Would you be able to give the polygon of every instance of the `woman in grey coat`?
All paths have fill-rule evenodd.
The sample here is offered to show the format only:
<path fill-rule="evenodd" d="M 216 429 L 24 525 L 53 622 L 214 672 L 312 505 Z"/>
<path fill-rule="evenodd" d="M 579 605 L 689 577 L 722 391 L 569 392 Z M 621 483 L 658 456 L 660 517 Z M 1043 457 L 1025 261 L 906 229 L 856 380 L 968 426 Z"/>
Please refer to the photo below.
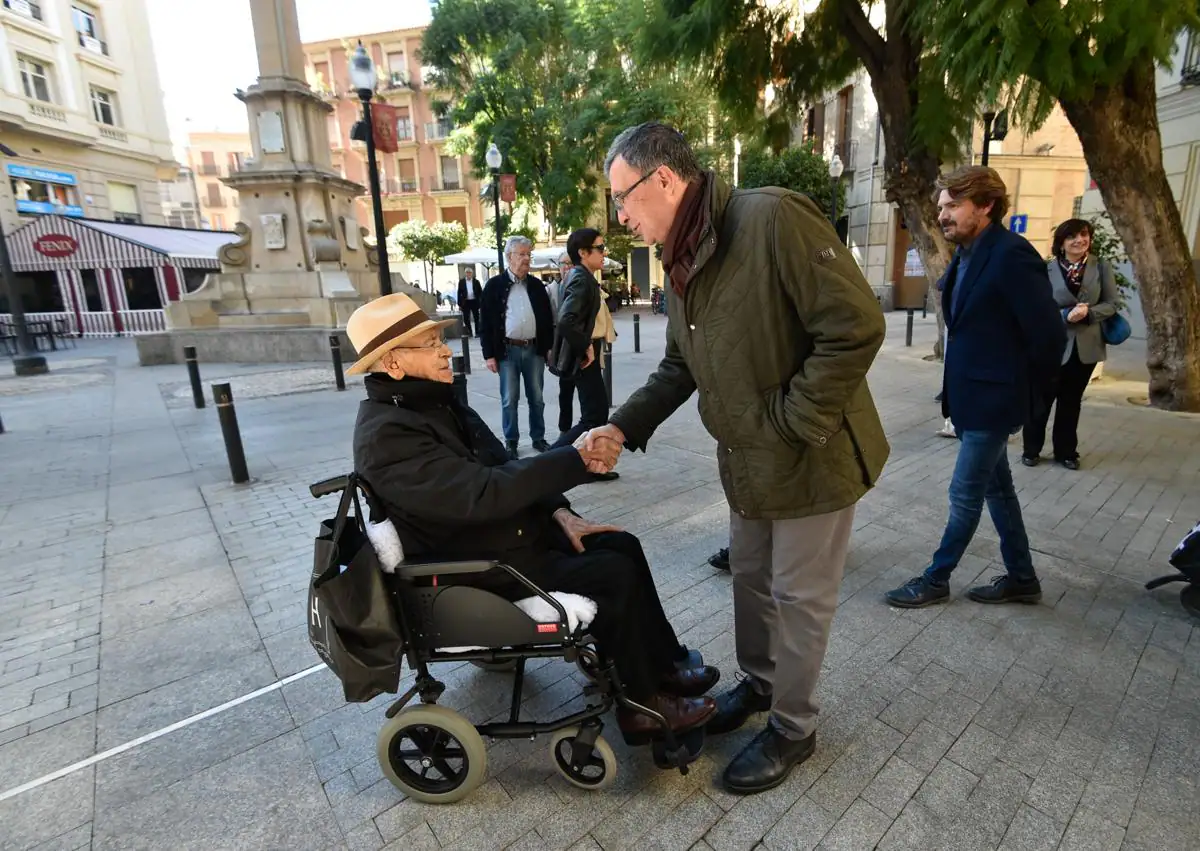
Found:
<path fill-rule="evenodd" d="M 1048 273 L 1055 298 L 1067 327 L 1067 342 L 1057 384 L 1034 410 L 1033 417 L 1024 429 L 1022 462 L 1028 467 L 1039 464 L 1051 407 L 1057 405 L 1052 438 L 1054 459 L 1068 470 L 1079 470 L 1077 430 L 1083 395 L 1096 364 L 1106 359 L 1106 347 L 1101 331 L 1101 323 L 1116 314 L 1118 292 L 1112 268 L 1107 262 L 1090 255 L 1092 232 L 1090 222 L 1080 219 L 1069 219 L 1058 226 L 1054 234 L 1052 246 L 1053 257 L 1048 261 Z"/>

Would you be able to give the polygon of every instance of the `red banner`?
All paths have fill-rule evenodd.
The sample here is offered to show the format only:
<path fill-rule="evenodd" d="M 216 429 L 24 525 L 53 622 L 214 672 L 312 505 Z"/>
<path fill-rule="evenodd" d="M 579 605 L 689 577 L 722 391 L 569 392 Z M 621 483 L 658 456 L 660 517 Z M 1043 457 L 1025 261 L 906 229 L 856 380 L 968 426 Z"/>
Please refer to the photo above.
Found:
<path fill-rule="evenodd" d="M 503 174 L 499 176 L 500 184 L 500 199 L 506 203 L 513 203 L 516 198 L 516 174 Z"/>
<path fill-rule="evenodd" d="M 398 149 L 397 126 L 397 111 L 395 107 L 377 102 L 372 102 L 371 107 L 374 141 L 377 151 L 385 153 L 396 153 Z"/>

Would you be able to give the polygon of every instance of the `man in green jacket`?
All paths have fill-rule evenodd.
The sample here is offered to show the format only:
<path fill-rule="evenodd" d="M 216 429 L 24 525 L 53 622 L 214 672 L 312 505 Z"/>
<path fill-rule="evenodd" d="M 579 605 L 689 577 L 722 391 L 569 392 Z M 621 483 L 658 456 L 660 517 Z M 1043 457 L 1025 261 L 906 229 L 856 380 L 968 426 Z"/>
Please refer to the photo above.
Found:
<path fill-rule="evenodd" d="M 776 188 L 732 190 L 711 172 L 703 173 L 682 134 L 654 121 L 624 130 L 612 143 L 605 165 L 621 220 L 649 243 L 660 243 L 669 286 L 666 354 L 654 374 L 610 418 L 610 423 L 589 433 L 594 446 L 607 439 L 614 464 L 621 447 L 644 450 L 656 429 L 698 390 L 701 421 L 717 441 L 720 475 L 731 511 L 731 548 L 737 657 L 746 679 L 721 696 L 709 733 L 738 729 L 754 712 L 771 710 L 768 726 L 727 766 L 724 782 L 733 792 L 752 793 L 775 787 L 814 751 L 817 711 L 814 694 L 837 601 L 857 501 L 873 486 L 887 459 L 889 447 L 865 378 L 886 333 L 880 306 L 851 256 L 819 209 L 806 196 Z"/>

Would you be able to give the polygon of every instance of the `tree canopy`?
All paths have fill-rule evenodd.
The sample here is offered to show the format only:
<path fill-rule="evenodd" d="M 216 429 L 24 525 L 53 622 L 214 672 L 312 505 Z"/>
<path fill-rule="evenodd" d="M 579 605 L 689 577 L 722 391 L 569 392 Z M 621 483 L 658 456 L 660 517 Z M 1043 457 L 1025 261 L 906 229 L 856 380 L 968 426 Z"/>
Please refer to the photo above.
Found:
<path fill-rule="evenodd" d="M 459 222 L 438 222 L 431 224 L 419 219 L 414 219 L 395 225 L 388 236 L 388 242 L 398 247 L 406 259 L 421 262 L 426 272 L 426 286 L 431 292 L 434 267 L 442 262 L 447 255 L 463 251 L 467 246 L 467 232 Z"/>
<path fill-rule="evenodd" d="M 811 145 L 789 147 L 778 153 L 772 152 L 769 148 L 757 147 L 744 150 L 739 169 L 739 186 L 746 188 L 777 186 L 807 195 L 826 213 L 830 214 L 833 187 L 826 160 L 814 151 Z M 836 186 L 839 210 L 845 210 L 845 184 L 839 180 Z"/>

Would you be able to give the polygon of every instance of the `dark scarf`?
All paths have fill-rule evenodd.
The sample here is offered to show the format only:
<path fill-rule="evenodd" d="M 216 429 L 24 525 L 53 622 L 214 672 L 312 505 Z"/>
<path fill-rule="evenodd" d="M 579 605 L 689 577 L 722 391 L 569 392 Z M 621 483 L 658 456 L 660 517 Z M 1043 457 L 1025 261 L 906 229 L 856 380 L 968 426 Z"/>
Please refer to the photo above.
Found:
<path fill-rule="evenodd" d="M 1064 254 L 1059 259 L 1059 263 L 1062 270 L 1067 288 L 1073 296 L 1078 296 L 1082 286 L 1083 277 L 1088 258 L 1086 255 L 1079 261 L 1074 263 L 1069 262 Z"/>
<path fill-rule="evenodd" d="M 670 231 L 663 245 L 662 263 L 670 279 L 672 288 L 677 295 L 683 296 L 688 279 L 693 268 L 702 233 L 709 222 L 709 211 L 706 202 L 709 177 L 703 173 L 699 178 L 689 183 Z"/>

